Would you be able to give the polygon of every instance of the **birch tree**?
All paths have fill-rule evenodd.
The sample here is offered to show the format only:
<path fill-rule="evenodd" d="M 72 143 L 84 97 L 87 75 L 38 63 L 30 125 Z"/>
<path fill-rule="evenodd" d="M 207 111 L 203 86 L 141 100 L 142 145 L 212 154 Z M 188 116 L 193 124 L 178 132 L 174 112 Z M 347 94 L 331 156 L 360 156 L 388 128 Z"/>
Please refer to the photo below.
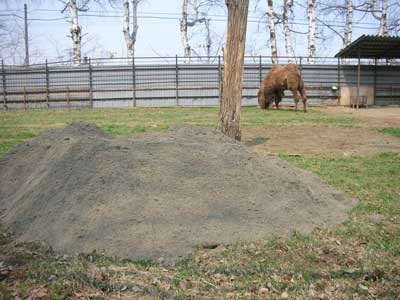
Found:
<path fill-rule="evenodd" d="M 344 37 L 343 46 L 345 47 L 349 45 L 351 43 L 352 39 L 353 19 L 353 4 L 352 0 L 346 0 L 346 24 Z"/>
<path fill-rule="evenodd" d="M 225 0 L 228 11 L 228 15 L 226 41 L 224 51 L 224 68 L 223 93 L 220 105 L 220 111 L 218 117 L 217 128 L 226 135 L 237 140 L 241 140 L 240 118 L 242 94 L 242 81 L 246 35 L 249 0 Z"/>
<path fill-rule="evenodd" d="M 341 0 L 339 1 L 332 1 L 328 3 L 323 4 L 323 8 L 319 11 L 324 15 L 320 18 L 316 18 L 317 21 L 321 23 L 324 27 L 329 29 L 341 39 L 343 44 L 343 48 L 350 44 L 352 40 L 353 26 L 353 16 L 356 9 L 354 5 L 353 0 Z M 340 30 L 333 24 L 326 22 L 326 17 L 333 14 L 334 20 L 341 19 L 345 17 L 344 21 L 345 23 L 344 30 Z"/>
<path fill-rule="evenodd" d="M 377 20 L 378 20 L 380 24 L 379 29 L 379 33 L 377 34 L 384 36 L 388 36 L 388 27 L 387 25 L 388 21 L 387 12 L 388 8 L 388 4 L 387 0 L 380 0 L 381 4 L 380 14 L 377 14 L 378 10 L 376 7 L 377 1 L 375 0 L 370 0 L 371 12 L 372 16 Z"/>
<path fill-rule="evenodd" d="M 308 63 L 313 64 L 315 63 L 315 57 L 316 47 L 315 43 L 316 37 L 316 30 L 315 9 L 315 0 L 308 0 L 308 5 L 307 12 L 309 25 L 308 32 Z"/>
<path fill-rule="evenodd" d="M 59 0 L 64 4 L 64 8 L 61 12 L 63 13 L 68 9 L 70 17 L 70 21 L 71 25 L 70 30 L 72 42 L 72 59 L 74 64 L 81 64 L 81 43 L 82 39 L 81 28 L 79 25 L 78 12 L 81 11 L 87 11 L 87 6 L 90 0 L 82 1 L 80 5 L 77 4 L 77 0 L 69 0 L 68 2 Z"/>
<path fill-rule="evenodd" d="M 288 63 L 293 63 L 294 61 L 294 53 L 291 40 L 291 32 L 288 23 L 288 15 L 291 10 L 293 6 L 293 0 L 284 0 L 283 3 L 282 24 L 283 30 L 285 37 L 285 42 L 286 54 L 288 58 Z"/>
<path fill-rule="evenodd" d="M 123 0 L 123 32 L 126 44 L 127 49 L 127 53 L 128 59 L 134 59 L 136 38 L 138 29 L 137 12 L 138 0 Z M 130 18 L 130 13 L 132 10 L 132 18 Z M 130 4 L 131 1 L 131 5 Z M 130 7 L 131 6 L 131 10 Z"/>
<path fill-rule="evenodd" d="M 188 21 L 188 4 L 189 6 L 188 0 L 183 0 L 182 5 L 182 17 L 180 23 L 180 30 L 183 48 L 184 48 L 184 63 L 190 63 L 191 49 L 189 42 L 188 32 L 188 28 L 191 27 L 195 26 L 198 22 L 202 22 L 206 19 L 202 18 L 199 18 L 199 5 L 197 0 L 194 0 L 193 4 L 193 8 L 195 13 L 195 17 L 192 21 Z"/>
<path fill-rule="evenodd" d="M 271 51 L 271 60 L 273 64 L 277 64 L 278 62 L 278 57 L 276 41 L 275 23 L 274 18 L 275 16 L 273 6 L 273 0 L 267 0 L 267 6 L 268 24 L 270 36 L 269 40 Z"/>

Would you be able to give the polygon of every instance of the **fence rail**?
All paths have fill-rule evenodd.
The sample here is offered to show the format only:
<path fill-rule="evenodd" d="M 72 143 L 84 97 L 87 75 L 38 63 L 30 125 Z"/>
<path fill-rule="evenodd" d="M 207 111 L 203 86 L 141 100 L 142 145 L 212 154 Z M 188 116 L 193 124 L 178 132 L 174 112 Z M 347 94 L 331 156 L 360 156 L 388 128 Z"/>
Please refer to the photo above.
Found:
<path fill-rule="evenodd" d="M 89 59 L 79 65 L 72 65 L 68 62 L 55 62 L 28 66 L 7 66 L 2 63 L 1 108 L 6 109 L 54 108 L 95 107 L 170 106 L 208 106 L 217 105 L 221 98 L 221 88 L 224 70 L 222 57 L 217 57 L 193 60 L 188 64 L 184 64 L 181 57 L 120 59 Z M 339 103 L 341 86 L 355 86 L 357 81 L 357 69 L 351 60 L 342 61 L 332 58 L 319 58 L 316 64 L 307 64 L 305 58 L 296 58 L 305 82 L 309 103 Z M 386 63 L 380 64 L 364 61 L 362 67 L 361 85 L 375 86 L 376 98 L 384 104 L 400 103 L 400 66 Z M 268 57 L 245 57 L 243 81 L 243 105 L 253 105 L 257 103 L 256 96 L 259 85 L 263 77 L 272 67 Z M 290 96 L 287 92 L 284 101 L 289 101 Z M 387 101 L 388 93 L 390 90 L 390 102 Z M 283 57 L 280 62 L 288 62 Z"/>

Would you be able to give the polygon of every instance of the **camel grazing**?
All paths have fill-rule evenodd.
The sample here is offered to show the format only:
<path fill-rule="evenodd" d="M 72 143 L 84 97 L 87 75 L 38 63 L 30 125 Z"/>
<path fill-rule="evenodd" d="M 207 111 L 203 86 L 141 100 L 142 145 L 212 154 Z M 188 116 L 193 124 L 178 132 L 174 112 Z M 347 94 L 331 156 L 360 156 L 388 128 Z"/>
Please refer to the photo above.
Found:
<path fill-rule="evenodd" d="M 293 96 L 295 103 L 295 112 L 298 108 L 298 103 L 300 98 L 298 92 L 300 93 L 302 100 L 303 104 L 304 112 L 306 112 L 306 103 L 307 99 L 303 81 L 300 72 L 295 64 L 289 64 L 285 66 L 274 66 L 267 74 L 264 78 L 260 86 L 258 94 L 258 102 L 261 109 L 268 109 L 274 101 L 278 110 L 279 108 L 279 102 L 281 102 L 285 90 L 292 90 Z"/>

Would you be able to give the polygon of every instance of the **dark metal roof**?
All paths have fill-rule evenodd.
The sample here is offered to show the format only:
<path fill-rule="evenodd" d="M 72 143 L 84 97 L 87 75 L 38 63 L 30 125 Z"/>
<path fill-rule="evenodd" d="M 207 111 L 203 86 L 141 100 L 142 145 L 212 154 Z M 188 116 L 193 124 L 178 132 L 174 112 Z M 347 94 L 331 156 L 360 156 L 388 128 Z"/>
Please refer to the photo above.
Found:
<path fill-rule="evenodd" d="M 345 58 L 400 58 L 400 36 L 394 36 L 391 37 L 387 36 L 379 36 L 363 35 L 343 49 L 338 52 L 334 57 Z"/>

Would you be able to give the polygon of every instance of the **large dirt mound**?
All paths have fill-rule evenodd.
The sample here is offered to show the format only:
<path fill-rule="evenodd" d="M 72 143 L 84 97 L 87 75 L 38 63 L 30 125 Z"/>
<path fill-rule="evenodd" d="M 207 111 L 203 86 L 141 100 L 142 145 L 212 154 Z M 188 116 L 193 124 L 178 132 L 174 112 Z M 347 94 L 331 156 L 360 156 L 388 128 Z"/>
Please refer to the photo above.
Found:
<path fill-rule="evenodd" d="M 272 234 L 281 235 L 295 229 L 306 233 L 315 227 L 329 225 L 342 221 L 355 201 L 324 184 L 314 175 L 294 167 L 273 156 L 260 156 L 241 143 L 234 141 L 211 129 L 191 126 L 181 126 L 162 133 L 150 133 L 121 138 L 114 138 L 92 125 L 77 123 L 60 130 L 52 130 L 23 145 L 18 146 L 0 159 L 0 199 L 1 219 L 15 235 L 17 241 L 40 240 L 64 252 L 87 252 L 96 249 L 110 255 L 138 258 L 158 258 L 173 259 L 186 256 L 197 246 L 263 239 Z"/>

